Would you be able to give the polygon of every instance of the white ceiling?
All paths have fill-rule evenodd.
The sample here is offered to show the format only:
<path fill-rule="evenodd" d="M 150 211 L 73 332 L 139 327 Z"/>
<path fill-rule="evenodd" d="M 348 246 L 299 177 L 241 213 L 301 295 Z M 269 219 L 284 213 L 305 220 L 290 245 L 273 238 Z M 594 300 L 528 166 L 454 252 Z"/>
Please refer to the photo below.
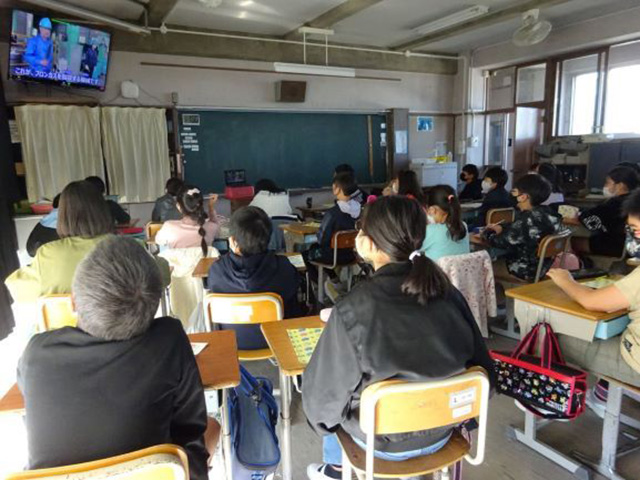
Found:
<path fill-rule="evenodd" d="M 343 2 L 345 0 L 223 0 L 218 8 L 205 7 L 199 0 L 179 0 L 166 20 L 167 24 L 203 29 L 220 30 L 259 35 L 282 36 Z M 330 41 L 343 43 L 381 47 L 390 47 L 415 38 L 414 28 L 437 19 L 475 5 L 486 5 L 493 11 L 522 2 L 524 0 L 384 0 L 334 25 L 335 34 Z M 566 25 L 592 19 L 604 15 L 640 6 L 640 0 L 571 0 L 566 3 L 542 9 L 541 16 L 552 22 L 556 30 Z M 461 34 L 451 38 L 424 46 L 420 50 L 450 53 L 457 53 L 509 40 L 512 34 L 520 25 L 520 19 L 513 19 L 498 24 Z M 131 21 L 139 19 L 142 9 L 132 0 L 64 0 L 70 3 Z M 0 4 L 12 3 L 7 0 L 0 0 Z M 156 0 L 141 0 L 148 3 Z"/>

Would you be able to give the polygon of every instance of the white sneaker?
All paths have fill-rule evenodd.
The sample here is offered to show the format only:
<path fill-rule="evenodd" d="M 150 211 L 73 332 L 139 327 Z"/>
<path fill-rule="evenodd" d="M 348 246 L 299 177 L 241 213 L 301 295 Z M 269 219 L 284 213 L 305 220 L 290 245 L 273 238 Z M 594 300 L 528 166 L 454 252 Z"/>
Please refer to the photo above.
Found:
<path fill-rule="evenodd" d="M 335 480 L 334 478 L 324 473 L 327 466 L 327 464 L 319 463 L 313 463 L 308 465 L 307 470 L 307 475 L 309 480 Z"/>
<path fill-rule="evenodd" d="M 340 293 L 338 289 L 334 283 L 329 279 L 327 279 L 324 284 L 325 293 L 329 298 L 334 305 L 337 301 L 340 295 Z"/>

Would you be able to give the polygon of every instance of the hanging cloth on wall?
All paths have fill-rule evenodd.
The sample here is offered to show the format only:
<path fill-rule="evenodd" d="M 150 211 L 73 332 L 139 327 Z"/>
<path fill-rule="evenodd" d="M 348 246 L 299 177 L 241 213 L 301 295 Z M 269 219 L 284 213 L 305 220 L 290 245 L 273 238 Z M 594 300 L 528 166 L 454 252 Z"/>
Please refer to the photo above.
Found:
<path fill-rule="evenodd" d="M 164 193 L 164 184 L 170 176 L 170 168 L 166 114 L 164 109 L 151 108 L 105 107 L 101 109 L 104 152 L 110 187 L 110 193 L 119 195 L 122 202 L 134 202 L 153 201 Z"/>
<path fill-rule="evenodd" d="M 22 141 L 23 163 L 24 161 L 28 200 L 35 203 L 42 198 L 52 199 L 71 181 L 81 180 L 89 176 L 97 176 L 104 178 L 103 158 L 101 145 L 99 107 L 47 105 L 26 105 L 15 108 L 16 118 Z"/>

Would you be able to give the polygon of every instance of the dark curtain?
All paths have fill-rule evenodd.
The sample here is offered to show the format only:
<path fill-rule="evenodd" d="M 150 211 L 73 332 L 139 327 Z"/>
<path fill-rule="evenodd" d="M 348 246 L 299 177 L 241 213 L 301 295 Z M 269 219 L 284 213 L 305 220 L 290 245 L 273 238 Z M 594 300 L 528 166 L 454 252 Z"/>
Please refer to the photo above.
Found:
<path fill-rule="evenodd" d="M 13 219 L 13 202 L 19 199 L 19 193 L 15 171 L 8 120 L 8 112 L 1 77 L 0 80 L 0 341 L 10 334 L 15 324 L 11 308 L 11 297 L 4 283 L 7 276 L 19 267 L 19 262 L 17 254 L 17 239 L 15 225 Z"/>

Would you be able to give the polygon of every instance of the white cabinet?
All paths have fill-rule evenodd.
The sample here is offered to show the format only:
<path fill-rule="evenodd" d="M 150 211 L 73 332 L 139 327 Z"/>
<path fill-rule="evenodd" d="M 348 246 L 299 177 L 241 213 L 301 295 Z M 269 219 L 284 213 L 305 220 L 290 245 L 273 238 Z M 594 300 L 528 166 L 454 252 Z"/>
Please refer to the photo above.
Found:
<path fill-rule="evenodd" d="M 451 163 L 420 165 L 411 165 L 411 169 L 417 173 L 418 181 L 422 187 L 426 187 L 444 184 L 451 186 L 455 190 L 457 190 L 458 176 L 458 171 L 457 164 L 453 162 L 449 162 Z"/>

